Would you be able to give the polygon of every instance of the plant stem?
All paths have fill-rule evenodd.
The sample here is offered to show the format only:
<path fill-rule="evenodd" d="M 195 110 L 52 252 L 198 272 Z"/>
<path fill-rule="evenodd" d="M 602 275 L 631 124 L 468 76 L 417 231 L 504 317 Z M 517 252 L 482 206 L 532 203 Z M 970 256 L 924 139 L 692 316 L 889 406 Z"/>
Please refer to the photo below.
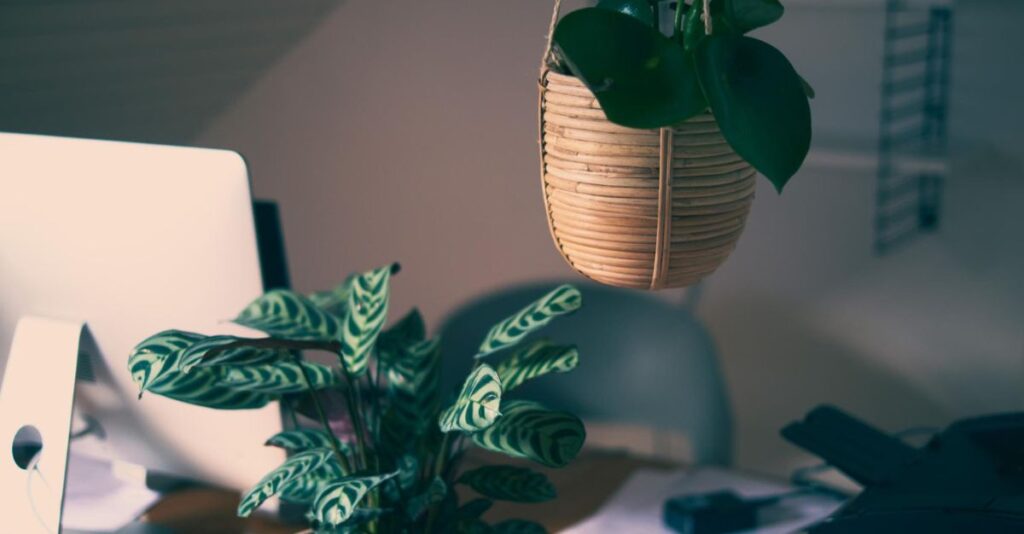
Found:
<path fill-rule="evenodd" d="M 303 380 L 310 394 L 319 419 L 325 431 L 331 438 L 329 441 L 332 449 L 340 464 L 346 472 L 351 473 L 352 471 L 346 456 L 342 453 L 332 430 L 325 412 L 313 387 L 306 368 L 302 365 L 297 356 L 296 356 Z"/>
<path fill-rule="evenodd" d="M 674 22 L 673 33 L 673 37 L 677 36 L 681 31 L 683 16 L 685 11 L 687 7 L 683 0 L 677 0 L 676 5 Z"/>

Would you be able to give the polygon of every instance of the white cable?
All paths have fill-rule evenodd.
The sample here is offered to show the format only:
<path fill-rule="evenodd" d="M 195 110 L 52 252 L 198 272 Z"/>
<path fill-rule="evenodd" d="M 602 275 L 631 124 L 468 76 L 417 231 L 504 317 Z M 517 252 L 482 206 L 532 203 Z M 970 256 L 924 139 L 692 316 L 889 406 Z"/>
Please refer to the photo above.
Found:
<path fill-rule="evenodd" d="M 34 475 L 38 473 L 40 479 L 45 486 L 48 494 L 52 497 L 52 488 L 43 476 L 37 465 L 42 457 L 41 453 L 36 453 L 27 466 L 26 491 L 31 510 L 37 521 L 41 527 L 51 534 L 56 534 L 56 530 L 46 523 L 45 519 L 41 516 L 36 506 L 34 495 L 32 491 L 32 480 Z"/>

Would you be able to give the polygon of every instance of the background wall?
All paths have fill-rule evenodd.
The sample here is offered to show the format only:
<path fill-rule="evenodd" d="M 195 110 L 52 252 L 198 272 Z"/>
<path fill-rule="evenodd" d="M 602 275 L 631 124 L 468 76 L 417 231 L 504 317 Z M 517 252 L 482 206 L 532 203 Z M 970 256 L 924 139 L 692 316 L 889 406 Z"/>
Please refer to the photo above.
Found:
<path fill-rule="evenodd" d="M 870 253 L 875 168 L 872 154 L 856 148 L 872 144 L 876 135 L 883 13 L 881 2 L 790 3 L 786 19 L 763 36 L 783 49 L 815 87 L 815 154 L 780 198 L 763 182 L 747 231 L 731 261 L 708 282 L 701 311 L 718 342 L 737 420 L 737 461 L 744 467 L 782 473 L 806 459 L 776 436 L 779 428 L 822 401 L 838 404 L 888 428 L 942 423 L 967 414 L 1024 408 L 1024 290 L 1017 278 L 1024 260 L 1019 207 L 1024 197 L 1017 126 L 1024 107 L 1015 97 L 1021 75 L 1004 68 L 1023 39 L 998 28 L 1024 20 L 1021 4 L 991 0 L 961 4 L 957 18 L 953 132 L 957 146 L 942 232 L 881 260 Z M 346 272 L 397 259 L 407 267 L 395 282 L 396 309 L 418 304 L 433 322 L 470 297 L 504 285 L 540 278 L 573 276 L 549 242 L 540 195 L 536 149 L 536 74 L 551 2 L 507 2 L 348 0 L 195 139 L 196 144 L 236 148 L 249 158 L 257 194 L 281 201 L 294 280 L 301 290 L 329 286 Z M 837 150 L 845 155 L 843 165 L 829 164 Z"/>

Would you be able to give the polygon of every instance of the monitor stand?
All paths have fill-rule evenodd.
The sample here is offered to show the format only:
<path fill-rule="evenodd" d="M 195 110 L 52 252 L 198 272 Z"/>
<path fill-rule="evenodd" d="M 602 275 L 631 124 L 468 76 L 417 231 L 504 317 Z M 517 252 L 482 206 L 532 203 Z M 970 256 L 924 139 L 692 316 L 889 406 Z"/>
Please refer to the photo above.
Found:
<path fill-rule="evenodd" d="M 59 533 L 68 458 L 69 441 L 80 347 L 87 330 L 83 322 L 64 321 L 35 317 L 24 317 L 18 323 L 15 331 L 4 378 L 0 387 L 0 497 L 4 501 L 3 527 L 13 532 L 54 534 Z"/>

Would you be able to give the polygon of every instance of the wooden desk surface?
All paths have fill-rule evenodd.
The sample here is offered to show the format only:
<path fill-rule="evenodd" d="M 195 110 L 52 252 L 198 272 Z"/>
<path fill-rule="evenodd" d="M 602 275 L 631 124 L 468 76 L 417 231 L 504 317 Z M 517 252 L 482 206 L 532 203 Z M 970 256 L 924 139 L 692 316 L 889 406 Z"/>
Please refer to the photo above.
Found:
<path fill-rule="evenodd" d="M 669 463 L 635 457 L 623 452 L 603 451 L 585 451 L 570 465 L 561 469 L 546 468 L 475 449 L 465 459 L 463 468 L 468 469 L 487 464 L 527 465 L 548 475 L 558 492 L 557 499 L 544 503 L 526 504 L 498 501 L 483 517 L 491 523 L 510 518 L 528 519 L 541 523 L 551 532 L 557 532 L 583 519 L 596 511 L 625 481 L 638 468 L 672 469 L 679 466 Z M 251 518 L 241 521 L 234 513 L 239 497 L 236 493 L 207 489 L 199 489 L 173 493 L 164 498 L 147 513 L 144 519 L 152 524 L 164 527 L 174 532 L 205 534 L 253 533 L 258 534 L 287 534 L 302 530 L 302 525 L 284 525 L 265 515 L 256 514 Z M 460 501 L 464 502 L 473 497 L 472 491 L 460 485 Z"/>

